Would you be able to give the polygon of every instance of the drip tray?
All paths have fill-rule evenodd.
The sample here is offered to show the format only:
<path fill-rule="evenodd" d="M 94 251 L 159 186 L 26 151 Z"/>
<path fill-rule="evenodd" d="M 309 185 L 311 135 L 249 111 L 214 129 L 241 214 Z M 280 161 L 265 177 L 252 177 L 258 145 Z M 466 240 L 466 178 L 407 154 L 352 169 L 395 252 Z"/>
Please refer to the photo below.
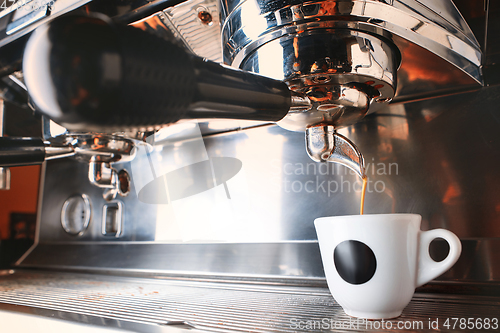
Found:
<path fill-rule="evenodd" d="M 235 283 L 201 282 L 88 274 L 16 270 L 0 273 L 0 310 L 16 311 L 63 319 L 82 323 L 148 332 L 159 331 L 151 328 L 177 328 L 181 331 L 254 332 L 305 332 L 326 331 L 347 332 L 374 331 L 378 332 L 401 331 L 435 332 L 439 330 L 449 332 L 479 331 L 476 325 L 473 330 L 459 327 L 461 318 L 479 320 L 483 323 L 490 321 L 488 332 L 498 331 L 500 323 L 500 297 L 471 296 L 434 294 L 416 294 L 401 316 L 390 321 L 393 329 L 388 329 L 388 321 L 358 321 L 347 316 L 325 288 L 313 287 L 299 287 Z M 445 326 L 447 318 L 450 326 Z"/>

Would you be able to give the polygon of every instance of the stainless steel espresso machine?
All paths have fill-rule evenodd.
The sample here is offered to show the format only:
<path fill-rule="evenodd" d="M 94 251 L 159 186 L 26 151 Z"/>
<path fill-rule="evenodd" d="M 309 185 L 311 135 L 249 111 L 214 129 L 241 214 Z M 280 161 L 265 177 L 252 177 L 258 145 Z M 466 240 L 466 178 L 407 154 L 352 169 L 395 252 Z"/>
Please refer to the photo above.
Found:
<path fill-rule="evenodd" d="M 500 91 L 497 64 L 500 53 L 497 35 L 500 7 L 492 1 L 411 0 L 235 1 L 196 0 L 92 1 L 59 0 L 43 2 L 18 0 L 0 12 L 0 60 L 2 115 L 24 112 L 38 122 L 43 134 L 15 134 L 16 122 L 0 121 L 0 162 L 0 188 L 9 188 L 9 167 L 42 164 L 35 244 L 9 269 L 0 271 L 0 309 L 12 315 L 29 312 L 34 321 L 54 317 L 73 323 L 136 331 L 242 331 L 247 332 L 334 331 L 333 323 L 349 321 L 327 290 L 313 220 L 320 216 L 358 214 L 362 175 L 368 176 L 365 213 L 417 213 L 423 216 L 423 229 L 447 228 L 462 238 L 463 255 L 452 269 L 418 291 L 400 319 L 418 324 L 407 331 L 432 330 L 430 322 L 436 320 L 444 331 L 446 318 L 500 319 L 500 180 L 496 166 L 500 159 Z M 438 261 L 447 255 L 446 244 L 436 241 L 431 248 L 431 256 Z M 326 323 L 330 326 L 307 327 L 307 321 Z M 344 331 L 361 329 L 340 327 Z"/>

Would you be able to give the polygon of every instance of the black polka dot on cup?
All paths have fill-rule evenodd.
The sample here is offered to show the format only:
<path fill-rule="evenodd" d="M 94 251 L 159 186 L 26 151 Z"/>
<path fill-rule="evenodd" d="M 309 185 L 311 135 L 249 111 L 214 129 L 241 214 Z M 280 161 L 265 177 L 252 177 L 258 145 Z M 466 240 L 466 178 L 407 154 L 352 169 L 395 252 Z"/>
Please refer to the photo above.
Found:
<path fill-rule="evenodd" d="M 351 284 L 359 285 L 368 282 L 375 274 L 377 263 L 374 253 L 369 246 L 362 242 L 354 240 L 347 240 L 337 245 L 335 249 L 333 257 L 335 266 L 338 273 L 342 279 Z"/>

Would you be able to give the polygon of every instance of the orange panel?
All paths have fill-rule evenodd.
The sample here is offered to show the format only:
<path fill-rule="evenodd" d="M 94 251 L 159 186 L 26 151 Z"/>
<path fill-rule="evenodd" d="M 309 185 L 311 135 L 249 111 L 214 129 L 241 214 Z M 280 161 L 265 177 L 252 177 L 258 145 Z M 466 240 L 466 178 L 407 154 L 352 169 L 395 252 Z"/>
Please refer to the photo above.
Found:
<path fill-rule="evenodd" d="M 38 192 L 40 176 L 40 166 L 36 165 L 37 166 L 14 167 L 10 168 L 11 172 L 11 189 L 7 191 L 0 191 L 0 239 L 8 239 L 10 235 L 9 225 L 10 217 L 11 212 L 27 213 L 36 213 L 37 207 Z"/>

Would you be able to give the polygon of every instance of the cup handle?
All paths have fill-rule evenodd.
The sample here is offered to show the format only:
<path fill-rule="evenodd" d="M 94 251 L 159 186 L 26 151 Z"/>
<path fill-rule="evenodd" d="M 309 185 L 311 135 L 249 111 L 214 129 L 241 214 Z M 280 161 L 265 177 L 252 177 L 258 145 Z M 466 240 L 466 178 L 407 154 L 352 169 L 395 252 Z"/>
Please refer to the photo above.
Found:
<path fill-rule="evenodd" d="M 454 265 L 460 256 L 462 247 L 459 238 L 453 233 L 444 229 L 435 229 L 433 230 L 420 232 L 419 249 L 418 269 L 416 283 L 416 288 L 428 282 L 442 274 Z M 442 238 L 448 242 L 450 249 L 447 257 L 443 260 L 439 262 L 434 261 L 430 256 L 429 251 L 429 245 L 435 238 Z"/>

